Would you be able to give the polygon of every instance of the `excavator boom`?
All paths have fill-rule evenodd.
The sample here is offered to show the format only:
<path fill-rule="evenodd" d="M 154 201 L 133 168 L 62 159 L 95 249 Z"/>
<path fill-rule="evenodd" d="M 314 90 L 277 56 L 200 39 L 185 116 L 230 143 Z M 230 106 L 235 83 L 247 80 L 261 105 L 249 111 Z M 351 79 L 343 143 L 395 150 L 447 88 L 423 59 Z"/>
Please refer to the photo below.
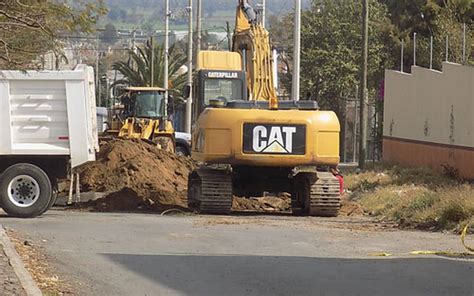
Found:
<path fill-rule="evenodd" d="M 270 109 L 278 109 L 278 102 L 273 75 L 273 60 L 271 55 L 272 51 L 271 49 L 269 33 L 257 19 L 257 15 L 253 8 L 244 0 L 240 0 L 237 8 L 235 24 L 235 30 L 233 40 L 233 51 L 241 53 L 244 64 L 244 69 L 247 73 L 247 78 L 248 92 L 251 100 L 265 100 L 269 101 Z"/>

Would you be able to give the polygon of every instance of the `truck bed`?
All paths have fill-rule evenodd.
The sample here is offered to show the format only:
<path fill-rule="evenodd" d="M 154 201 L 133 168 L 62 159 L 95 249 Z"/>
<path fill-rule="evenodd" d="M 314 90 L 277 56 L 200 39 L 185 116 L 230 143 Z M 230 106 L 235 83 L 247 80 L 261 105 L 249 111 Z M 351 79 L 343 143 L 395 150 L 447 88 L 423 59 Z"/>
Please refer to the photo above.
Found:
<path fill-rule="evenodd" d="M 80 64 L 74 71 L 0 71 L 0 156 L 17 155 L 46 155 L 62 155 L 71 157 L 71 166 L 75 167 L 86 162 L 95 160 L 95 153 L 98 148 L 94 77 L 92 68 Z"/>

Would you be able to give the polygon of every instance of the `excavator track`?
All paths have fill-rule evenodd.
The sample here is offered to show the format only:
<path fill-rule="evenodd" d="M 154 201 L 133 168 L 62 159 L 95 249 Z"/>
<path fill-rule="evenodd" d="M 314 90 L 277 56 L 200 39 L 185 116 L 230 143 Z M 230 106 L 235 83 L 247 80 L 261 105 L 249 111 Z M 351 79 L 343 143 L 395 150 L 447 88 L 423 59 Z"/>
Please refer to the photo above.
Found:
<path fill-rule="evenodd" d="M 188 206 L 200 213 L 207 214 L 229 214 L 232 206 L 232 177 L 229 171 L 209 168 L 201 168 L 192 172 L 189 178 L 188 191 Z"/>
<path fill-rule="evenodd" d="M 340 184 L 338 179 L 331 173 L 323 172 L 319 172 L 311 178 L 309 183 L 310 187 L 309 193 L 309 215 L 314 216 L 334 217 L 338 215 L 341 207 Z"/>
<path fill-rule="evenodd" d="M 294 185 L 292 203 L 292 210 L 294 214 L 301 215 L 305 215 L 329 217 L 333 217 L 338 215 L 341 206 L 340 187 L 339 181 L 332 173 L 320 172 L 315 170 L 312 172 L 301 172 L 296 175 L 294 179 Z"/>

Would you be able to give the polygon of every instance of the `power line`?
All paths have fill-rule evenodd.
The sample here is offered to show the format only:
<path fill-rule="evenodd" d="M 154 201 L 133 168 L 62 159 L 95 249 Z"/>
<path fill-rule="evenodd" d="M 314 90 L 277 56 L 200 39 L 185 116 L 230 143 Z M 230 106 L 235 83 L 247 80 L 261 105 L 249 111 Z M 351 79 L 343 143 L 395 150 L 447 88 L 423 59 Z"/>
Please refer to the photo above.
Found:
<path fill-rule="evenodd" d="M 65 35 L 64 35 L 56 37 L 59 39 L 87 39 L 96 40 L 97 36 L 91 36 Z M 165 37 L 165 33 L 160 33 L 156 34 L 144 35 L 139 36 L 135 36 L 136 39 L 147 39 L 153 36 L 156 37 Z M 207 29 L 199 31 L 202 33 L 215 33 L 214 29 L 222 29 L 226 32 L 226 28 L 222 27 L 214 27 Z M 111 37 L 102 37 L 105 39 L 129 39 L 133 38 L 132 35 L 128 36 L 123 36 L 117 35 L 119 36 Z M 172 31 L 174 35 L 186 35 L 189 33 L 186 31 Z M 197 31 L 193 31 L 193 34 L 197 34 L 199 32 Z"/>

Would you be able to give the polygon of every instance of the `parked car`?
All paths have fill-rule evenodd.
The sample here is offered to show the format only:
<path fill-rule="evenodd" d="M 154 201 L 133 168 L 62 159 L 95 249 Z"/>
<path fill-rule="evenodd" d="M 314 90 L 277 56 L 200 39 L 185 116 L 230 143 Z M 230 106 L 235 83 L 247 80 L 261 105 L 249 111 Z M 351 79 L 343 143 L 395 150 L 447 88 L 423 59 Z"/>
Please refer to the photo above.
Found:
<path fill-rule="evenodd" d="M 176 146 L 176 154 L 184 156 L 190 156 L 191 154 L 191 134 L 182 132 L 175 132 Z"/>

